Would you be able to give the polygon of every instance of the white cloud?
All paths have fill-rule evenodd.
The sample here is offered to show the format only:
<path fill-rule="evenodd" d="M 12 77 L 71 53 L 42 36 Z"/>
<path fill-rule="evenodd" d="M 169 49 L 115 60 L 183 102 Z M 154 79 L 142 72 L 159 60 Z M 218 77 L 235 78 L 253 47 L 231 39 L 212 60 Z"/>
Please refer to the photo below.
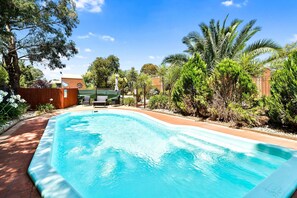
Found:
<path fill-rule="evenodd" d="M 105 0 L 76 0 L 74 1 L 78 10 L 80 10 L 94 13 L 98 13 L 102 11 L 101 7 L 103 6 Z"/>
<path fill-rule="evenodd" d="M 93 51 L 89 48 L 85 48 L 84 51 L 86 52 L 90 52 Z"/>
<path fill-rule="evenodd" d="M 297 42 L 297 34 L 294 34 L 292 39 L 290 40 L 293 42 Z"/>
<path fill-rule="evenodd" d="M 228 0 L 221 3 L 225 6 L 232 6 L 233 4 L 233 0 Z"/>
<path fill-rule="evenodd" d="M 79 36 L 76 38 L 81 39 L 86 39 L 91 37 L 88 35 L 81 35 L 83 36 Z"/>
<path fill-rule="evenodd" d="M 152 56 L 148 56 L 148 58 L 153 60 L 156 59 L 162 59 L 164 57 L 162 56 L 154 56 L 150 55 Z"/>
<path fill-rule="evenodd" d="M 89 33 L 85 35 L 77 36 L 78 39 L 87 39 L 93 37 L 95 37 L 105 41 L 114 42 L 115 40 L 115 38 L 109 35 L 98 35 L 91 32 L 89 32 Z"/>
<path fill-rule="evenodd" d="M 101 39 L 105 41 L 107 41 L 114 42 L 115 40 L 116 39 L 108 35 L 103 35 L 99 37 L 101 38 Z"/>
<path fill-rule="evenodd" d="M 240 3 L 236 3 L 232 0 L 225 0 L 227 1 L 223 1 L 221 4 L 228 7 L 230 6 L 234 6 L 239 8 L 243 6 L 246 6 L 248 4 L 248 0 L 244 0 Z"/>

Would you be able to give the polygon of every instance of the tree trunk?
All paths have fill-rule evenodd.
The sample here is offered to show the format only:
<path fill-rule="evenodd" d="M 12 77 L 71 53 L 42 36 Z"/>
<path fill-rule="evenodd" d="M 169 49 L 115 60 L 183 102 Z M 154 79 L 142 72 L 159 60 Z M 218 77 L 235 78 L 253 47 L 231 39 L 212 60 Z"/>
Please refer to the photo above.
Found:
<path fill-rule="evenodd" d="M 18 60 L 18 55 L 16 49 L 16 42 L 14 36 L 11 31 L 9 24 L 6 24 L 6 30 L 12 34 L 9 39 L 9 46 L 7 55 L 3 54 L 4 64 L 5 62 L 5 68 L 8 73 L 9 77 L 9 85 L 11 89 L 15 92 L 17 92 L 17 91 L 20 86 L 19 82 L 20 80 L 20 75 L 21 73 Z"/>

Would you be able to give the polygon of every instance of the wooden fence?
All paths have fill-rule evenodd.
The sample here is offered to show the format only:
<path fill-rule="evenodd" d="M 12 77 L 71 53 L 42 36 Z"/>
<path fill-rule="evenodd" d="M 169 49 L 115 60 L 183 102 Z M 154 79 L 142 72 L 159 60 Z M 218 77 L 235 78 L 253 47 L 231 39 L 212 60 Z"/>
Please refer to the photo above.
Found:
<path fill-rule="evenodd" d="M 57 109 L 62 109 L 70 106 L 77 105 L 78 101 L 78 89 L 76 88 L 21 88 L 18 90 L 18 94 L 20 94 L 22 98 L 24 98 L 30 106 L 31 109 L 36 109 L 36 106 L 40 104 L 52 103 Z M 54 100 L 50 101 L 51 97 Z"/>
<path fill-rule="evenodd" d="M 269 96 L 270 94 L 270 84 L 271 74 L 271 70 L 267 68 L 265 68 L 265 69 L 262 76 L 257 78 L 253 78 L 253 80 L 257 87 L 259 91 L 260 96 Z"/>

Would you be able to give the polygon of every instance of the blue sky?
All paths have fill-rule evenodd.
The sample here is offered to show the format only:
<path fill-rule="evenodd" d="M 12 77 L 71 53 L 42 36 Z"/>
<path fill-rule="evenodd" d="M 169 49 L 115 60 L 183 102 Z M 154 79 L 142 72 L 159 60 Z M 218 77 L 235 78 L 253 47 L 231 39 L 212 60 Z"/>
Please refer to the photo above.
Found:
<path fill-rule="evenodd" d="M 181 42 L 182 38 L 192 31 L 198 31 L 198 25 L 202 22 L 208 23 L 212 18 L 216 20 L 223 20 L 228 13 L 229 15 L 229 22 L 235 18 L 244 19 L 244 24 L 253 19 L 257 19 L 257 25 L 262 27 L 262 31 L 254 36 L 253 40 L 265 38 L 269 38 L 282 45 L 284 45 L 293 41 L 297 41 L 297 28 L 296 24 L 297 18 L 297 0 L 75 0 L 80 23 L 76 29 L 74 29 L 71 39 L 75 41 L 76 45 L 79 50 L 79 54 L 67 61 L 63 60 L 68 66 L 61 71 L 65 74 L 84 74 L 87 70 L 88 66 L 94 61 L 96 57 L 106 57 L 113 54 L 120 58 L 120 68 L 124 70 L 134 67 L 139 70 L 144 63 L 153 63 L 159 65 L 164 57 L 171 54 L 183 52 L 186 48 Z M 47 79 L 60 78 L 60 70 L 53 71 L 43 68 L 42 69 Z"/>

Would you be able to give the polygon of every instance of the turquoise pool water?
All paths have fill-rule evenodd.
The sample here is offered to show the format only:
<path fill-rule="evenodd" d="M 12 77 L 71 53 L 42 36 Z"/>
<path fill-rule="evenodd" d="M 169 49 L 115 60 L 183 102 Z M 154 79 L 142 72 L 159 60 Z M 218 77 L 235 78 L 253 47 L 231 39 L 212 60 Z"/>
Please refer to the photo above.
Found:
<path fill-rule="evenodd" d="M 216 138 L 218 134 L 210 134 L 201 129 L 174 127 L 168 126 L 141 115 L 128 113 L 120 113 L 104 111 L 92 114 L 73 114 L 61 118 L 57 120 L 51 156 L 51 164 L 82 197 L 171 197 L 241 197 L 245 195 L 271 174 L 288 159 L 266 153 L 245 145 L 241 140 L 226 138 L 226 142 Z"/>

